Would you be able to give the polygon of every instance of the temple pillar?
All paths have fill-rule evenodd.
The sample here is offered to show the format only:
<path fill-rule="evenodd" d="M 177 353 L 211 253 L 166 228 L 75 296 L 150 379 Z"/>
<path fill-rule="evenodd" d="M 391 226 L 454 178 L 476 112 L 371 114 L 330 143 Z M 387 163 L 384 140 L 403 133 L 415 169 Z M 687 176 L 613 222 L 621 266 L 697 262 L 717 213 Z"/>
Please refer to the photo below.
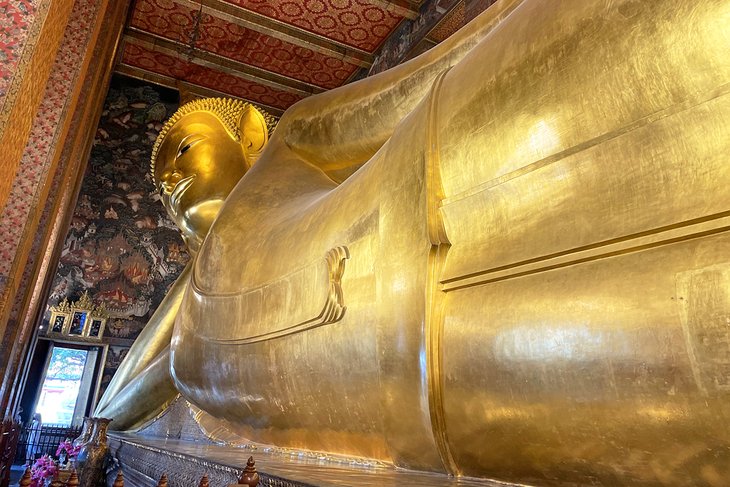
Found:
<path fill-rule="evenodd" d="M 0 165 L 0 226 L 3 230 L 0 240 L 0 375 L 0 411 L 12 412 L 21 378 L 20 365 L 33 335 L 42 304 L 58 259 L 58 247 L 63 241 L 92 143 L 129 5 L 129 0 L 54 0 L 52 9 L 50 0 L 13 2 L 19 26 L 9 37 L 13 48 L 0 92 L 0 143 L 3 148 Z"/>

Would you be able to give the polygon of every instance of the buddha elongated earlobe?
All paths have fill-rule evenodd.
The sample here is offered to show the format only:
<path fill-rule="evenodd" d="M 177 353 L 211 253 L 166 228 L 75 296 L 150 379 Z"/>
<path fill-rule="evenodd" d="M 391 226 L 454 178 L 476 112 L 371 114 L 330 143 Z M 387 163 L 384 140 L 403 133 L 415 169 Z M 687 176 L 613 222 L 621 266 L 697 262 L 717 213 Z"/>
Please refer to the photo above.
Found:
<path fill-rule="evenodd" d="M 239 121 L 239 126 L 241 137 L 241 143 L 246 154 L 247 161 L 249 165 L 254 163 L 268 141 L 268 134 L 269 130 L 264 115 L 253 106 L 248 106 L 243 112 Z"/>

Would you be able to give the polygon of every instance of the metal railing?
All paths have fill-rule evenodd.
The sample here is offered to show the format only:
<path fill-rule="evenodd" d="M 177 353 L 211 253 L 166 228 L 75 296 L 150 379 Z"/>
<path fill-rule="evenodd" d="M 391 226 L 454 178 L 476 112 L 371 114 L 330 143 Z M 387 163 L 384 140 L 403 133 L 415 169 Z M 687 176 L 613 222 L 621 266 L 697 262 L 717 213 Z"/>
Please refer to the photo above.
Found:
<path fill-rule="evenodd" d="M 25 425 L 21 432 L 16 454 L 15 459 L 15 464 L 24 463 L 30 464 L 35 459 L 45 454 L 51 455 L 55 457 L 56 450 L 61 442 L 68 438 L 72 440 L 79 436 L 81 429 L 77 427 L 54 425 Z"/>

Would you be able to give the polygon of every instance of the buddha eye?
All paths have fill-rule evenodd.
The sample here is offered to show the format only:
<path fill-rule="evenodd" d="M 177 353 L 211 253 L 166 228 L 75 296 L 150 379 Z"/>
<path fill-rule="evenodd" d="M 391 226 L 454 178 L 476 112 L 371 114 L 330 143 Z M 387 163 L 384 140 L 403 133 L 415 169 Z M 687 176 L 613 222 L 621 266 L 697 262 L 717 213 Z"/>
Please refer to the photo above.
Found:
<path fill-rule="evenodd" d="M 192 147 L 192 143 L 189 143 L 180 149 L 177 157 L 180 157 Z"/>
<path fill-rule="evenodd" d="M 193 147 L 197 143 L 205 139 L 205 137 L 199 134 L 191 134 L 184 138 L 181 142 L 179 146 L 178 154 L 177 154 L 176 158 L 180 157 Z"/>

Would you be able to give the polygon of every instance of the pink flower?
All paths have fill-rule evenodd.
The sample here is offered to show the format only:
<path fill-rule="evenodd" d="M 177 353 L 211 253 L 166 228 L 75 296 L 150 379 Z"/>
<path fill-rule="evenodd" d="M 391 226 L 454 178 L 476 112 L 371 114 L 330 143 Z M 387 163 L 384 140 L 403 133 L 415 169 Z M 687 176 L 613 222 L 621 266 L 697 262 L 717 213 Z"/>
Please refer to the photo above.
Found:
<path fill-rule="evenodd" d="M 58 468 L 53 459 L 48 455 L 44 455 L 37 459 L 31 468 L 31 478 L 33 487 L 38 487 L 43 485 L 45 479 L 52 478 L 58 470 Z"/>
<path fill-rule="evenodd" d="M 68 439 L 60 443 L 56 451 L 57 456 L 64 452 L 71 458 L 75 458 L 79 452 L 81 447 L 79 446 L 74 447 L 71 441 Z"/>

